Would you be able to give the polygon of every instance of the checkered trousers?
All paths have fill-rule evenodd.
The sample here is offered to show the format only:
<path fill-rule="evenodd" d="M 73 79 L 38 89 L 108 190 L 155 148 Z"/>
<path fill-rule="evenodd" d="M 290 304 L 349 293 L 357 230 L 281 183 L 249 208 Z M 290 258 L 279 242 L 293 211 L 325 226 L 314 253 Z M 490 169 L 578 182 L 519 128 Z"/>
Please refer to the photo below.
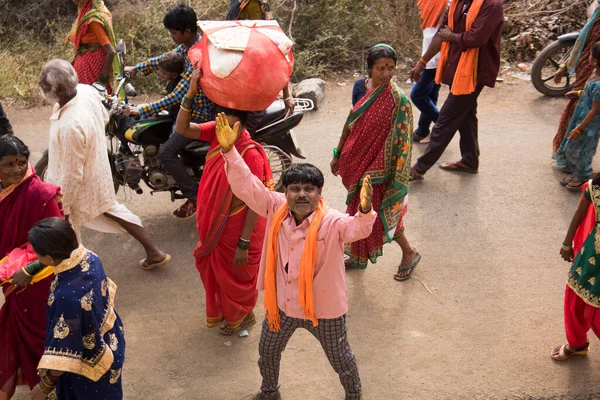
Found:
<path fill-rule="evenodd" d="M 259 346 L 259 359 L 258 363 L 263 380 L 261 390 L 264 397 L 275 396 L 279 387 L 279 376 L 281 355 L 296 329 L 303 328 L 307 330 L 318 339 L 331 365 L 339 377 L 346 394 L 346 400 L 353 400 L 360 399 L 361 385 L 356 360 L 348 342 L 345 316 L 334 319 L 319 319 L 317 328 L 312 326 L 312 321 L 288 317 L 281 311 L 280 331 L 276 332 L 270 331 L 267 318 L 263 321 L 262 330 Z"/>

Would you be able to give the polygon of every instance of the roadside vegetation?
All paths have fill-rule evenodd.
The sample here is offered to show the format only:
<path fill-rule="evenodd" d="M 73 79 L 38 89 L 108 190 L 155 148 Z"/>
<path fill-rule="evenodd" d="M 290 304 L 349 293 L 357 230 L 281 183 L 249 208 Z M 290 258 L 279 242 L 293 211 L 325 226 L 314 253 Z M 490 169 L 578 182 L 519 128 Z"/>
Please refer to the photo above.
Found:
<path fill-rule="evenodd" d="M 273 11 L 283 29 L 296 42 L 294 81 L 310 77 L 326 77 L 363 71 L 366 50 L 376 43 L 385 42 L 394 46 L 399 54 L 399 64 L 407 68 L 418 59 L 421 44 L 420 21 L 415 0 L 271 0 Z M 0 0 L 0 100 L 19 101 L 31 102 L 39 100 L 39 91 L 36 84 L 41 65 L 53 58 L 63 58 L 69 60 L 73 58 L 72 46 L 63 42 L 76 16 L 76 6 L 71 0 Z M 550 40 L 563 32 L 579 29 L 585 21 L 586 0 L 504 0 L 506 13 L 504 56 L 505 61 L 528 61 Z M 176 0 L 104 0 L 112 13 L 116 37 L 125 39 L 128 50 L 126 61 L 131 64 L 172 49 L 173 44 L 162 24 L 163 14 Z M 197 11 L 200 20 L 222 19 L 227 10 L 230 0 L 184 0 Z M 156 92 L 162 88 L 162 82 L 153 76 L 137 79 L 136 87 L 142 92 Z"/>

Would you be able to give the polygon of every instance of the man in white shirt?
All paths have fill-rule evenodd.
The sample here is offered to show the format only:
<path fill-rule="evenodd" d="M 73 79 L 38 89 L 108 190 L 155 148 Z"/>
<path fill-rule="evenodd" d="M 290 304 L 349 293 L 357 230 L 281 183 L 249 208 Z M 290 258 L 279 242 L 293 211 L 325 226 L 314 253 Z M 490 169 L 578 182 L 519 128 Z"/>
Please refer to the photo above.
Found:
<path fill-rule="evenodd" d="M 437 106 L 440 85 L 436 84 L 435 79 L 440 55 L 438 52 L 429 62 L 425 63 L 421 60 L 416 64 L 420 71 L 420 80 L 416 81 L 411 92 L 411 99 L 413 103 L 419 110 L 421 114 L 419 119 L 418 126 L 414 133 L 414 142 L 429 143 L 430 124 L 437 122 L 439 114 L 439 110 Z M 430 45 L 433 38 L 439 30 L 450 2 L 448 1 L 446 7 L 442 12 L 433 19 L 431 18 L 425 19 L 422 26 L 423 32 L 423 40 L 422 55 L 426 52 Z M 435 0 L 436 3 L 447 1 L 447 0 Z M 435 24 L 430 23 L 434 20 Z M 422 9 L 422 18 L 424 11 Z"/>
<path fill-rule="evenodd" d="M 140 261 L 140 266 L 145 269 L 151 269 L 162 266 L 170 260 L 170 256 L 162 251 L 152 240 L 142 226 L 141 220 L 125 207 L 116 201 L 110 164 L 107 155 L 107 148 L 104 128 L 109 118 L 100 96 L 93 87 L 86 85 L 78 85 L 77 75 L 71 64 L 63 60 L 52 60 L 45 65 L 40 76 L 39 85 L 46 102 L 55 103 L 51 122 L 49 148 L 49 160 L 46 181 L 62 188 L 65 218 L 72 224 L 79 237 L 82 225 L 101 232 L 116 233 L 129 233 L 142 244 L 146 252 L 146 258 Z"/>

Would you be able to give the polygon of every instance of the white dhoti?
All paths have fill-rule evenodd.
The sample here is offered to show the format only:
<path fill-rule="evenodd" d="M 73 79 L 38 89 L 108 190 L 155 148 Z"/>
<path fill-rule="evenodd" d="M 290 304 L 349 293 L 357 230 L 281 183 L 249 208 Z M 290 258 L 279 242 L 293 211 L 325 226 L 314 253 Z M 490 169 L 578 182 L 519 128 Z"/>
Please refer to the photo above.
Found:
<path fill-rule="evenodd" d="M 138 216 L 134 214 L 125 206 L 120 203 L 115 202 L 109 210 L 99 216 L 84 224 L 85 227 L 93 230 L 105 233 L 128 233 L 119 223 L 104 214 L 109 214 L 115 217 L 135 225 L 142 227 L 142 221 Z M 80 230 L 80 226 L 74 226 L 74 229 L 79 239 L 81 239 Z"/>

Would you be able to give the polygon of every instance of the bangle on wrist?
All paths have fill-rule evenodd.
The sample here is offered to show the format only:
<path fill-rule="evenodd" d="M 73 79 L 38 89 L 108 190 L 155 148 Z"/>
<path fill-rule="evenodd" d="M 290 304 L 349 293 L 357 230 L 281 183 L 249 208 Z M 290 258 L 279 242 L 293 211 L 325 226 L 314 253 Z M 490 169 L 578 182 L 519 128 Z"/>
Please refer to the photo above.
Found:
<path fill-rule="evenodd" d="M 250 245 L 250 240 L 245 240 L 247 239 L 240 238 L 238 242 L 238 246 L 237 247 L 241 250 L 248 250 Z"/>
<path fill-rule="evenodd" d="M 341 153 L 336 146 L 333 150 L 333 158 L 338 159 L 340 158 Z"/>
<path fill-rule="evenodd" d="M 191 113 L 191 110 L 187 108 L 186 108 L 182 105 L 181 107 L 180 105 L 180 110 L 182 110 L 186 112 Z"/>
<path fill-rule="evenodd" d="M 37 260 L 33 262 L 24 267 L 25 271 L 29 276 L 33 276 L 42 271 L 45 267 L 44 265 Z"/>
<path fill-rule="evenodd" d="M 193 106 L 193 100 L 186 95 L 183 99 L 181 104 L 181 108 L 185 108 L 187 110 L 191 110 Z"/>
<path fill-rule="evenodd" d="M 424 65 L 426 66 L 427 65 L 427 61 L 426 61 L 422 58 L 420 58 L 419 62 Z"/>
<path fill-rule="evenodd" d="M 23 267 L 22 270 L 24 274 L 31 278 L 34 276 L 32 275 L 31 274 L 27 272 L 26 267 Z"/>
<path fill-rule="evenodd" d="M 566 251 L 572 250 L 572 246 L 571 245 L 567 245 L 563 243 L 562 245 L 562 249 Z"/>

